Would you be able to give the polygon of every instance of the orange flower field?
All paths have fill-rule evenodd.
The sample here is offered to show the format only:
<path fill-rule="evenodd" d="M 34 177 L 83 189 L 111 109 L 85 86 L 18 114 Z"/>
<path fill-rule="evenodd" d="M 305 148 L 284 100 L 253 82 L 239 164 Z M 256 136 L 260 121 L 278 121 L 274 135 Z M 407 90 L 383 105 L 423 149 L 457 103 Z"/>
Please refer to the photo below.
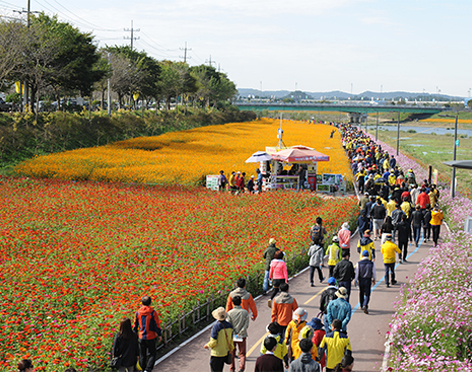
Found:
<path fill-rule="evenodd" d="M 272 119 L 264 119 L 247 123 L 236 123 L 203 127 L 181 132 L 174 132 L 155 137 L 141 137 L 100 147 L 82 149 L 38 157 L 20 164 L 14 169 L 19 175 L 68 180 L 91 180 L 133 183 L 199 185 L 207 174 L 216 174 L 222 169 L 228 174 L 232 171 L 244 171 L 249 175 L 254 174 L 258 164 L 250 163 L 246 165 L 245 160 L 253 153 L 259 150 L 264 151 L 266 146 L 274 147 L 278 144 L 277 131 L 280 125 L 280 120 Z M 337 131 L 330 140 L 330 134 L 334 127 L 322 124 L 313 124 L 297 121 L 283 121 L 284 139 L 285 146 L 304 145 L 330 156 L 330 162 L 318 162 L 318 173 L 338 173 L 346 175 L 347 179 L 352 181 L 352 175 Z"/>
<path fill-rule="evenodd" d="M 0 371 L 12 371 L 21 358 L 32 358 L 37 371 L 62 371 L 69 366 L 82 370 L 106 370 L 114 334 L 122 317 L 132 317 L 142 295 L 150 295 L 163 321 L 167 322 L 182 311 L 220 291 L 228 291 L 237 277 L 252 275 L 263 270 L 261 255 L 271 237 L 275 237 L 280 248 L 291 254 L 308 247 L 309 229 L 317 215 L 323 217 L 330 232 L 337 231 L 343 221 L 350 220 L 357 210 L 356 198 L 324 198 L 308 192 L 272 192 L 259 195 L 236 195 L 208 191 L 203 188 L 183 188 L 176 186 L 127 185 L 112 183 L 0 178 Z M 225 138 L 216 127 L 186 132 L 180 147 L 180 156 L 174 158 L 175 164 L 166 159 L 166 168 L 181 167 L 192 157 L 182 150 L 212 148 L 210 158 L 217 158 L 217 145 L 196 141 L 195 133 L 208 136 L 215 130 L 214 138 Z M 84 150 L 72 153 L 131 152 L 130 158 L 143 159 L 150 151 L 119 149 L 116 145 L 106 149 Z M 225 126 L 235 133 L 251 132 L 252 126 L 267 127 L 267 137 L 276 126 L 269 123 Z M 84 158 L 68 158 L 63 154 L 56 157 L 71 166 L 63 170 L 71 178 L 74 164 L 81 165 Z M 140 139 L 128 143 L 143 146 L 150 143 Z M 170 134 L 163 138 L 171 144 L 174 137 Z M 324 127 L 313 126 L 310 130 L 318 129 L 324 134 Z M 39 159 L 31 163 L 33 168 L 40 165 Z M 240 158 L 229 152 L 232 162 Z M 302 124 L 293 124 L 293 128 L 303 128 Z M 223 159 L 227 152 L 220 151 Z"/>

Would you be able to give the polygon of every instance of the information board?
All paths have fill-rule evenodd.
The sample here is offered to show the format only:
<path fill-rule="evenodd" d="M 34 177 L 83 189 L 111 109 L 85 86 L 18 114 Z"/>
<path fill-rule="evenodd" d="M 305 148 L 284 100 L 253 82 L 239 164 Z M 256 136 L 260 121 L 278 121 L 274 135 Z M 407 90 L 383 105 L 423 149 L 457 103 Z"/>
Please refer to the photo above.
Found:
<path fill-rule="evenodd" d="M 206 188 L 216 191 L 218 191 L 218 179 L 219 175 L 207 175 L 206 178 Z"/>

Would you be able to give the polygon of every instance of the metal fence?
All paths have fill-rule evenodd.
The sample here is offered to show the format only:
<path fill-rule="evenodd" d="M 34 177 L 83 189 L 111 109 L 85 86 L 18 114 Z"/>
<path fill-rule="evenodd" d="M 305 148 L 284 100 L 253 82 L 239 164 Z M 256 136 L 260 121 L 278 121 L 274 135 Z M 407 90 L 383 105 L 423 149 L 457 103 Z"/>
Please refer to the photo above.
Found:
<path fill-rule="evenodd" d="M 204 303 L 197 300 L 197 304 L 193 306 L 191 310 L 186 312 L 182 312 L 176 319 L 161 325 L 163 341 L 156 349 L 164 351 L 174 345 L 185 337 L 189 337 L 208 324 L 214 321 L 211 314 L 214 309 L 220 306 L 225 306 L 229 292 L 216 295 L 211 295 Z M 290 276 L 299 272 L 308 265 L 309 259 L 307 255 L 307 249 L 304 248 L 298 253 L 293 252 L 291 257 L 286 257 L 287 268 Z M 262 294 L 262 285 L 264 273 L 262 270 L 255 275 L 246 277 L 247 284 L 246 285 L 247 290 L 254 295 Z"/>

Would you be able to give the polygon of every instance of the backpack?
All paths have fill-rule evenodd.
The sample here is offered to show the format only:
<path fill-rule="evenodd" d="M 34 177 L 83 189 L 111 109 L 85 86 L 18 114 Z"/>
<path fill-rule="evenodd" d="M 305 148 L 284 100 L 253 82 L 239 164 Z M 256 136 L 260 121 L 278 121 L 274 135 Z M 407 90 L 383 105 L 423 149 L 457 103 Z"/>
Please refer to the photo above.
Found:
<path fill-rule="evenodd" d="M 314 245 L 315 244 L 320 245 L 322 242 L 321 226 L 315 225 L 310 229 L 310 237 Z"/>
<path fill-rule="evenodd" d="M 335 296 L 336 291 L 330 290 L 326 292 L 328 293 L 327 294 L 324 298 L 323 309 L 324 307 L 324 312 L 326 315 L 327 308 L 330 302 L 338 298 L 337 297 L 336 294 Z"/>

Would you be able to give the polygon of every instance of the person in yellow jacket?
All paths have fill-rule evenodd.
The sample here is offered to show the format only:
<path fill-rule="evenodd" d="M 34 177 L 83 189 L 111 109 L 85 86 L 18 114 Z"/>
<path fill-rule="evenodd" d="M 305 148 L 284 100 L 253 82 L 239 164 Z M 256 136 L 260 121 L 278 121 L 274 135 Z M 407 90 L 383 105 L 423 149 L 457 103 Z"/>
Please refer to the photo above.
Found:
<path fill-rule="evenodd" d="M 273 352 L 276 357 L 282 360 L 286 369 L 288 369 L 288 351 L 286 343 L 284 338 L 280 334 L 281 328 L 277 322 L 272 322 L 267 326 L 266 330 L 270 334 L 266 337 L 272 337 L 277 341 L 277 345 L 275 351 Z M 266 353 L 267 349 L 265 346 L 263 340 L 260 351 L 261 355 Z"/>
<path fill-rule="evenodd" d="M 386 206 L 387 212 L 387 216 L 390 216 L 391 218 L 391 214 L 396 208 L 396 203 L 395 199 L 394 199 L 390 197 L 390 199 L 387 204 Z"/>
<path fill-rule="evenodd" d="M 329 271 L 329 277 L 333 277 L 333 275 L 334 269 L 337 263 L 342 260 L 341 253 L 341 249 L 339 245 L 339 238 L 335 235 L 332 240 L 332 244 L 327 248 L 328 263 Z"/>
<path fill-rule="evenodd" d="M 362 259 L 362 253 L 365 249 L 369 252 L 369 256 L 368 256 L 370 261 L 375 261 L 375 245 L 371 238 L 370 230 L 366 230 L 363 237 L 359 240 L 357 249 L 359 254 L 360 254 L 360 259 Z"/>
<path fill-rule="evenodd" d="M 431 217 L 430 224 L 431 225 L 434 245 L 435 247 L 437 246 L 440 232 L 440 227 L 442 223 L 443 217 L 443 212 L 439 209 L 438 205 L 436 205 L 431 213 Z"/>
<path fill-rule="evenodd" d="M 393 187 L 396 183 L 396 179 L 397 179 L 394 173 L 393 172 L 392 170 L 391 173 L 389 177 L 388 178 L 388 182 L 391 187 Z"/>
<path fill-rule="evenodd" d="M 217 321 L 212 328 L 209 342 L 203 347 L 206 349 L 211 349 L 211 353 L 210 366 L 212 371 L 222 371 L 229 352 L 231 354 L 234 348 L 233 335 L 233 327 L 226 319 L 228 315 L 226 312 L 224 307 L 219 307 L 211 313 Z"/>
<path fill-rule="evenodd" d="M 293 361 L 293 355 L 294 354 L 290 355 L 293 351 L 299 341 L 299 335 L 301 331 L 306 325 L 306 321 L 308 313 L 305 309 L 298 307 L 293 314 L 293 318 L 288 325 L 285 332 L 285 340 L 287 344 L 291 351 L 289 353 L 289 358 Z"/>
<path fill-rule="evenodd" d="M 387 234 L 385 243 L 381 247 L 381 253 L 383 256 L 383 260 L 385 268 L 385 278 L 387 288 L 390 287 L 389 274 L 390 271 L 391 277 L 391 282 L 394 286 L 397 282 L 395 279 L 395 268 L 396 256 L 395 251 L 401 256 L 401 252 L 399 248 L 393 241 L 392 234 Z"/>
<path fill-rule="evenodd" d="M 298 341 L 294 346 L 292 349 L 292 360 L 296 360 L 297 359 L 301 356 L 302 352 L 301 348 L 300 347 L 300 341 L 303 339 L 307 339 L 311 340 L 314 334 L 314 330 L 309 326 L 305 325 L 302 329 L 299 334 Z M 316 360 L 318 357 L 318 351 L 316 347 L 313 347 L 311 352 L 313 360 Z"/>

